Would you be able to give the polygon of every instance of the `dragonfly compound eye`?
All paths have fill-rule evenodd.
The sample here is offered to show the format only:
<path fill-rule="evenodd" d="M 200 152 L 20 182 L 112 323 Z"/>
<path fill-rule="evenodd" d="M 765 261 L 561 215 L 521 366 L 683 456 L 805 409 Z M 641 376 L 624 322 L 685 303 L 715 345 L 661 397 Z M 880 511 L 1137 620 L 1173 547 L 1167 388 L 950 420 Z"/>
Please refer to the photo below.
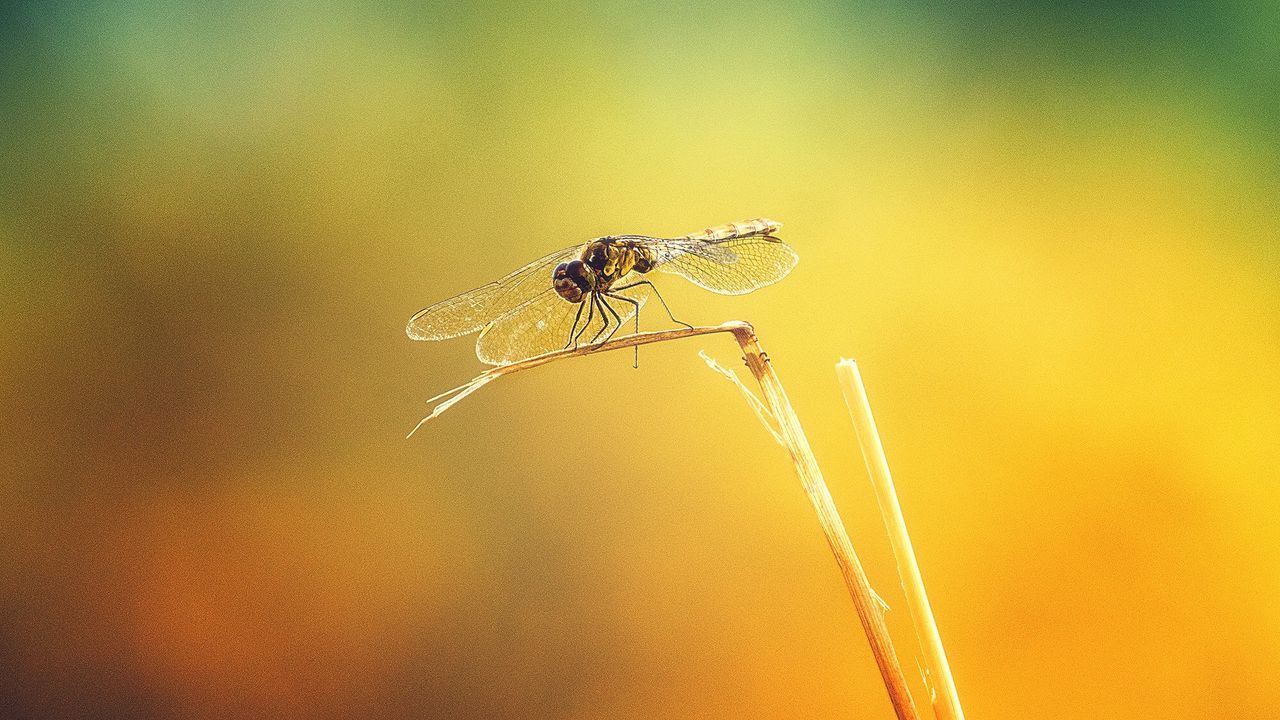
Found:
<path fill-rule="evenodd" d="M 569 302 L 577 303 L 582 301 L 584 293 L 590 290 L 592 285 L 590 271 L 579 259 L 558 265 L 553 274 L 553 286 L 558 295 Z"/>

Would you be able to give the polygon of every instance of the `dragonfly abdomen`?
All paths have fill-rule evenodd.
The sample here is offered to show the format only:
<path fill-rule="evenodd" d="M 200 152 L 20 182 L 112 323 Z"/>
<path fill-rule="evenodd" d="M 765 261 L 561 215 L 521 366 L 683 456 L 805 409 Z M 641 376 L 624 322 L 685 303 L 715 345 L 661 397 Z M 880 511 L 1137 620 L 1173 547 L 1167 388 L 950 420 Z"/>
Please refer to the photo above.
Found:
<path fill-rule="evenodd" d="M 699 233 L 692 233 L 684 237 L 688 239 L 715 243 L 742 238 L 771 235 L 781 228 L 781 224 L 766 218 L 757 218 L 749 221 L 727 224 L 708 228 Z"/>

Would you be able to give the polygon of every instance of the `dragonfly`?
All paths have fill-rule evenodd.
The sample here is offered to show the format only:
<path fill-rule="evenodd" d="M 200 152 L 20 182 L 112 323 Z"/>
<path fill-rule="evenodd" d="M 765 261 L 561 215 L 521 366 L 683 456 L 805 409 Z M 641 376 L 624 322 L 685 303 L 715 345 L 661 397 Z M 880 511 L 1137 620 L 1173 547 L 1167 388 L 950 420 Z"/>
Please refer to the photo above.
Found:
<path fill-rule="evenodd" d="M 647 275 L 656 270 L 678 275 L 711 292 L 727 295 L 741 295 L 785 279 L 799 259 L 794 250 L 776 235 L 782 224 L 762 217 L 749 221 L 722 225 L 678 237 L 665 238 L 640 235 L 618 235 L 595 238 L 536 259 L 500 279 L 429 306 L 413 315 L 405 328 L 409 339 L 427 341 L 443 340 L 479 332 L 475 354 L 485 364 L 504 365 L 556 350 L 606 342 L 634 319 L 634 332 L 639 332 L 639 313 L 651 293 L 657 297 L 673 322 L 688 326 L 675 318 Z"/>

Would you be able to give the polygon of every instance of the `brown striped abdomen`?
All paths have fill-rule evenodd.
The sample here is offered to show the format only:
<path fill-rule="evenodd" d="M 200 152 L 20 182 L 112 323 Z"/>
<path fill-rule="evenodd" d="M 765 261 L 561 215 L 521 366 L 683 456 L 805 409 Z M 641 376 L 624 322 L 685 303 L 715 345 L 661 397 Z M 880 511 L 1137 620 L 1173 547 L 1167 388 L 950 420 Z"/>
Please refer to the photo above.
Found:
<path fill-rule="evenodd" d="M 708 228 L 698 233 L 693 233 L 683 236 L 689 239 L 700 240 L 708 242 L 722 242 L 734 239 L 748 237 L 770 235 L 780 229 L 781 224 L 766 218 L 759 218 L 748 221 L 728 224 Z"/>

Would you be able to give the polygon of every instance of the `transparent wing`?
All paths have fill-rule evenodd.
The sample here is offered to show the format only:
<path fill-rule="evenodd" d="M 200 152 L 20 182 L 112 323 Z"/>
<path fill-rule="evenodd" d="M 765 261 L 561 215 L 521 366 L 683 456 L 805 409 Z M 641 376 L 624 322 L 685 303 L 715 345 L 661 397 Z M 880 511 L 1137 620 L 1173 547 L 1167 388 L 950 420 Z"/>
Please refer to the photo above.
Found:
<path fill-rule="evenodd" d="M 798 261 L 798 256 L 792 248 L 778 238 L 768 235 L 758 235 L 713 242 L 687 238 L 654 240 L 653 248 L 658 269 L 680 275 L 703 288 L 720 294 L 733 295 L 744 294 L 779 281 L 788 275 Z"/>
<path fill-rule="evenodd" d="M 440 340 L 468 334 L 479 330 L 486 324 L 552 287 L 552 270 L 560 263 L 576 258 L 580 251 L 580 245 L 561 250 L 529 263 L 499 280 L 437 303 L 418 312 L 410 319 L 406 327 L 406 334 L 413 340 Z"/>
<path fill-rule="evenodd" d="M 573 336 L 581 330 L 577 340 L 578 347 L 593 342 L 602 342 L 613 333 L 624 335 L 634 332 L 634 325 L 630 323 L 637 306 L 621 300 L 604 298 L 618 315 L 618 319 L 594 306 L 589 299 L 580 304 L 569 303 L 549 288 L 504 314 L 484 328 L 477 341 L 476 354 L 482 362 L 495 365 L 504 365 L 538 355 L 574 346 Z M 642 306 L 648 297 L 642 287 L 622 291 L 618 294 L 631 299 Z"/>

